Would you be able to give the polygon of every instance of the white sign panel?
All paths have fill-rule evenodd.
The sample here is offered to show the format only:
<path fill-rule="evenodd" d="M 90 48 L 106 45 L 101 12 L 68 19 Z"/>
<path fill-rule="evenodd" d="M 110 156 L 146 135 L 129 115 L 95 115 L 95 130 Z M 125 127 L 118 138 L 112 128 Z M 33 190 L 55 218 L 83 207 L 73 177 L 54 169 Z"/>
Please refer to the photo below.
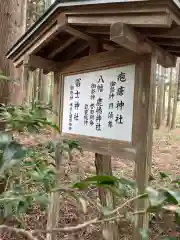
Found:
<path fill-rule="evenodd" d="M 63 115 L 62 132 L 65 133 L 104 138 L 131 142 L 132 140 L 133 105 L 134 93 L 135 71 L 135 65 L 129 65 L 127 66 L 113 68 L 66 76 L 64 78 L 64 94 Z"/>

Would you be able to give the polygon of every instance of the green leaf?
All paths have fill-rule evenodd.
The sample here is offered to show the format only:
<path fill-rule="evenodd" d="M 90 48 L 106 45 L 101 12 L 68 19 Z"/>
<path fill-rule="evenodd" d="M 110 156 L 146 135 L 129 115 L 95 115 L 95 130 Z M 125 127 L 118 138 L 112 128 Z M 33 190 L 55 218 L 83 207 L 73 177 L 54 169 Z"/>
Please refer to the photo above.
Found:
<path fill-rule="evenodd" d="M 107 176 L 101 175 L 103 176 L 95 176 L 89 177 L 85 179 L 82 181 L 80 182 L 85 183 L 87 183 L 89 185 L 94 185 L 98 186 L 103 185 L 113 185 L 118 184 L 119 180 L 119 179 L 113 176 Z"/>
<path fill-rule="evenodd" d="M 20 214 L 26 213 L 28 209 L 29 205 L 25 200 L 24 198 L 24 201 L 19 201 L 19 204 L 17 206 L 17 213 Z"/>
<path fill-rule="evenodd" d="M 91 182 L 110 182 L 108 183 L 112 184 L 116 181 L 118 181 L 118 178 L 117 178 L 113 176 L 110 176 L 106 175 L 108 176 L 103 175 L 101 176 L 102 175 L 96 176 L 89 177 L 82 181 Z"/>
<path fill-rule="evenodd" d="M 12 141 L 12 139 L 8 134 L 0 133 L 0 149 L 4 148 L 4 147 Z"/>
<path fill-rule="evenodd" d="M 125 190 L 124 185 L 120 184 L 119 185 L 118 187 L 109 185 L 108 186 L 104 185 L 102 187 L 109 189 L 112 193 L 112 194 L 116 196 L 121 197 L 125 195 Z"/>
<path fill-rule="evenodd" d="M 67 147 L 70 151 L 74 150 L 74 149 L 79 151 L 82 152 L 82 148 L 80 147 L 80 143 L 77 141 L 64 139 L 63 142 L 64 146 L 68 146 Z"/>
<path fill-rule="evenodd" d="M 6 147 L 2 155 L 2 160 L 0 170 L 0 174 L 2 175 L 7 168 L 11 168 L 14 165 L 20 162 L 25 158 L 27 153 L 27 149 L 25 148 L 20 144 L 16 142 L 12 141 Z"/>
<path fill-rule="evenodd" d="M 29 171 L 28 174 L 32 179 L 32 180 L 37 181 L 43 181 L 44 177 L 43 175 L 36 171 Z"/>
<path fill-rule="evenodd" d="M 176 178 L 178 179 L 172 181 L 172 184 L 176 184 L 180 185 L 180 178 Z"/>
<path fill-rule="evenodd" d="M 111 209 L 107 207 L 101 206 L 101 212 L 102 212 L 104 216 L 110 216 L 112 212 L 112 209 Z"/>
<path fill-rule="evenodd" d="M 123 184 L 124 184 L 133 188 L 133 189 L 136 188 L 136 182 L 125 178 L 122 178 L 122 177 L 118 180 Z"/>
<path fill-rule="evenodd" d="M 147 190 L 149 200 L 151 207 L 157 207 L 164 203 L 164 202 L 166 199 L 166 197 L 163 192 L 158 191 L 150 187 L 148 187 Z"/>
<path fill-rule="evenodd" d="M 142 240 L 148 240 L 149 238 L 148 230 L 144 229 L 139 229 L 140 237 L 141 235 Z"/>
<path fill-rule="evenodd" d="M 47 195 L 43 194 L 45 195 L 38 195 L 34 197 L 34 200 L 40 205 L 41 209 L 45 209 L 49 203 L 49 199 L 48 199 Z"/>
<path fill-rule="evenodd" d="M 162 191 L 164 191 L 164 195 L 166 196 L 168 203 L 177 204 L 179 204 L 180 202 L 180 191 L 175 191 L 165 188 L 163 188 Z"/>
<path fill-rule="evenodd" d="M 168 174 L 164 172 L 159 172 L 161 179 L 169 178 Z"/>
<path fill-rule="evenodd" d="M 28 149 L 26 149 L 20 144 L 16 142 L 10 142 L 6 148 L 3 154 L 3 158 L 4 162 L 9 162 L 13 159 L 21 160 L 26 156 L 27 150 Z"/>
<path fill-rule="evenodd" d="M 79 182 L 75 183 L 72 187 L 75 188 L 82 190 L 83 190 L 87 189 L 90 184 L 87 182 Z"/>

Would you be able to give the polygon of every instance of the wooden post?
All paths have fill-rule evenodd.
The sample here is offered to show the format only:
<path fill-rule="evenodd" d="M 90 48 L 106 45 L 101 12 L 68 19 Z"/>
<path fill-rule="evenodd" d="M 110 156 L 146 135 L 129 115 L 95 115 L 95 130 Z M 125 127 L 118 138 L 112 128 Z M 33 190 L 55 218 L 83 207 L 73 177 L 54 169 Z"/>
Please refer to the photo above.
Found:
<path fill-rule="evenodd" d="M 137 113 L 139 117 L 138 123 L 139 135 L 137 141 L 137 152 L 135 162 L 136 163 L 135 168 L 135 173 L 138 190 L 137 194 L 143 194 L 145 191 L 148 185 L 149 171 L 150 173 L 149 165 L 151 168 L 152 154 L 153 130 L 153 124 L 152 119 L 153 121 L 154 108 L 152 105 L 155 92 L 155 79 L 157 59 L 156 54 L 148 55 L 147 54 L 147 58 L 145 62 L 141 62 L 137 67 L 138 76 L 136 79 L 138 87 L 137 86 L 138 92 L 137 102 L 138 100 L 138 109 Z M 148 214 L 145 212 L 140 214 L 136 215 L 135 222 L 135 228 L 133 234 L 133 240 L 140 240 L 141 238 L 138 229 L 148 229 Z M 135 212 L 143 211 L 147 209 L 148 203 L 146 199 L 138 199 L 135 204 Z"/>
<path fill-rule="evenodd" d="M 47 228 L 48 229 L 56 228 L 59 220 L 60 200 L 60 194 L 59 192 L 55 192 L 50 195 L 50 203 L 48 215 Z M 56 171 L 57 169 L 56 180 L 56 186 L 57 188 L 60 184 L 60 175 L 62 178 L 63 170 L 63 166 L 62 168 L 63 162 L 63 155 L 61 143 L 58 143 L 57 147 L 56 145 L 55 157 Z M 60 102 L 59 100 L 60 96 L 59 95 L 60 75 L 59 73 L 55 73 L 54 76 L 54 80 L 53 97 L 52 102 L 53 100 L 53 110 L 57 112 L 59 111 L 60 105 L 59 107 Z M 56 240 L 56 233 L 52 233 L 54 234 L 47 234 L 46 240 Z M 59 120 L 57 116 L 55 115 L 54 119 L 55 123 L 59 125 Z M 56 132 L 54 130 L 53 134 L 54 138 L 56 136 Z"/>

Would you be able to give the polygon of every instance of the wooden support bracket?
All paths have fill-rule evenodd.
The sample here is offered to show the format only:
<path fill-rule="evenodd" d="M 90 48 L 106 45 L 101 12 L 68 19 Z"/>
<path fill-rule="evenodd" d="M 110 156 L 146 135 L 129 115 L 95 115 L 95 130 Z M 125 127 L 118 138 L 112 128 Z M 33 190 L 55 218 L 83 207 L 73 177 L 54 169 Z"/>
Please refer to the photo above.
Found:
<path fill-rule="evenodd" d="M 159 47 L 154 43 L 148 39 L 145 39 L 145 37 L 138 33 L 133 29 L 129 26 L 125 24 L 120 22 L 121 23 L 115 23 L 111 25 L 110 30 L 110 40 L 138 54 L 152 53 L 154 51 L 156 52 L 158 59 L 158 63 L 165 67 L 174 67 L 176 63 L 176 58 L 170 54 L 170 53 Z"/>
<path fill-rule="evenodd" d="M 33 71 L 38 68 L 43 69 L 45 74 L 46 74 L 52 71 L 53 72 L 58 72 L 59 70 L 59 64 L 51 60 L 48 60 L 44 58 L 38 56 L 32 55 L 28 55 L 30 56 L 25 56 L 23 61 L 23 65 L 25 65 L 32 71 Z M 17 65 L 19 65 L 19 63 L 15 63 L 15 67 Z"/>
<path fill-rule="evenodd" d="M 65 13 L 61 13 L 58 19 L 58 21 L 57 19 L 59 25 L 64 25 L 66 26 L 64 30 L 66 32 L 67 32 L 77 38 L 79 38 L 89 42 L 94 42 L 98 41 L 94 38 L 90 36 L 89 35 L 82 32 L 72 27 L 68 24 L 68 19 Z"/>
<path fill-rule="evenodd" d="M 110 30 L 110 40 L 130 50 L 139 54 L 148 53 L 152 52 L 152 50 L 151 46 L 144 41 L 144 37 L 143 36 L 139 36 L 133 28 L 125 24 L 120 22 L 121 23 L 116 23 L 111 25 Z"/>
<path fill-rule="evenodd" d="M 45 34 L 38 38 L 36 44 L 33 45 L 31 44 L 27 46 L 23 49 L 23 51 L 16 55 L 15 60 L 14 58 L 15 66 L 18 67 L 23 63 L 24 57 L 23 55 L 26 50 L 27 50 L 26 55 L 35 55 L 38 50 L 60 32 L 64 31 L 69 33 L 69 34 L 73 35 L 74 38 L 72 38 L 66 43 L 59 48 L 59 49 L 53 52 L 52 52 L 50 56 L 53 57 L 56 55 L 56 51 L 58 52 L 59 53 L 60 52 L 70 45 L 75 39 L 80 38 L 88 42 L 89 46 L 90 45 L 96 44 L 97 40 L 87 34 L 83 33 L 80 31 L 69 26 L 66 15 L 63 12 L 57 19 L 57 21 L 55 25 L 54 25 L 50 28 L 48 28 L 48 30 Z M 54 64 L 49 64 L 52 65 L 54 68 Z"/>
<path fill-rule="evenodd" d="M 52 50 L 51 54 L 49 54 L 48 58 L 50 59 L 54 57 L 58 54 L 60 53 L 69 46 L 76 41 L 77 38 L 75 37 L 71 37 L 70 39 L 66 41 L 63 45 L 61 45 L 53 51 Z"/>

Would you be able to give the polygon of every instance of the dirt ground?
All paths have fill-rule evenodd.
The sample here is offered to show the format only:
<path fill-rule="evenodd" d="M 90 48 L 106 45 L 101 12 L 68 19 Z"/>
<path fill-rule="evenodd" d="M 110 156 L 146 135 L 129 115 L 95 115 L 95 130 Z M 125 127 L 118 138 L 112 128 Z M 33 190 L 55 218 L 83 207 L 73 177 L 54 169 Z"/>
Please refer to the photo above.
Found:
<path fill-rule="evenodd" d="M 155 180 L 151 183 L 154 185 L 160 185 L 161 181 L 159 175 L 160 171 L 168 173 L 173 179 L 180 174 L 180 128 L 170 131 L 166 128 L 163 127 L 159 130 L 155 130 L 154 135 L 153 158 L 152 169 L 152 173 Z M 84 152 L 83 156 L 75 153 L 74 159 L 72 163 L 66 162 L 65 166 L 66 174 L 66 179 L 64 179 L 66 182 L 78 180 L 95 173 L 94 158 L 94 154 L 86 152 Z M 61 210 L 60 211 L 60 219 L 59 226 L 71 225 L 75 225 L 88 219 L 95 217 L 96 208 L 92 206 L 89 209 L 87 216 L 85 216 L 80 210 L 78 211 L 76 207 L 74 202 L 69 200 L 68 198 L 64 198 Z M 99 230 L 99 226 L 92 226 L 82 231 L 77 234 L 66 234 L 60 235 L 59 239 L 68 240 L 76 239 L 85 240 L 92 240 L 101 239 L 101 233 Z M 28 229 L 40 228 L 44 228 L 46 225 L 46 215 L 44 212 L 40 212 L 36 207 L 33 211 L 28 214 L 25 218 L 24 227 Z M 113 171 L 115 175 L 128 177 L 132 179 L 133 175 L 134 164 L 129 161 L 123 161 L 118 158 L 113 158 L 112 163 Z M 121 239 L 132 239 L 131 235 L 132 227 L 130 223 L 125 222 L 121 222 L 119 229 L 121 235 Z M 156 240 L 158 235 L 158 237 L 163 234 L 164 230 L 157 225 L 156 221 L 150 223 L 151 235 L 151 239 Z M 1 236 L 3 240 L 16 239 L 21 239 L 3 233 Z M 94 199 L 96 199 L 96 193 L 92 192 L 87 194 Z M 30 140 L 28 137 L 26 144 L 27 143 L 34 141 L 32 136 Z M 171 235 L 178 234 L 173 232 L 172 231 Z M 38 239 L 45 239 L 43 236 Z M 40 137 L 39 141 L 43 140 Z M 37 137 L 35 141 L 38 141 Z"/>

